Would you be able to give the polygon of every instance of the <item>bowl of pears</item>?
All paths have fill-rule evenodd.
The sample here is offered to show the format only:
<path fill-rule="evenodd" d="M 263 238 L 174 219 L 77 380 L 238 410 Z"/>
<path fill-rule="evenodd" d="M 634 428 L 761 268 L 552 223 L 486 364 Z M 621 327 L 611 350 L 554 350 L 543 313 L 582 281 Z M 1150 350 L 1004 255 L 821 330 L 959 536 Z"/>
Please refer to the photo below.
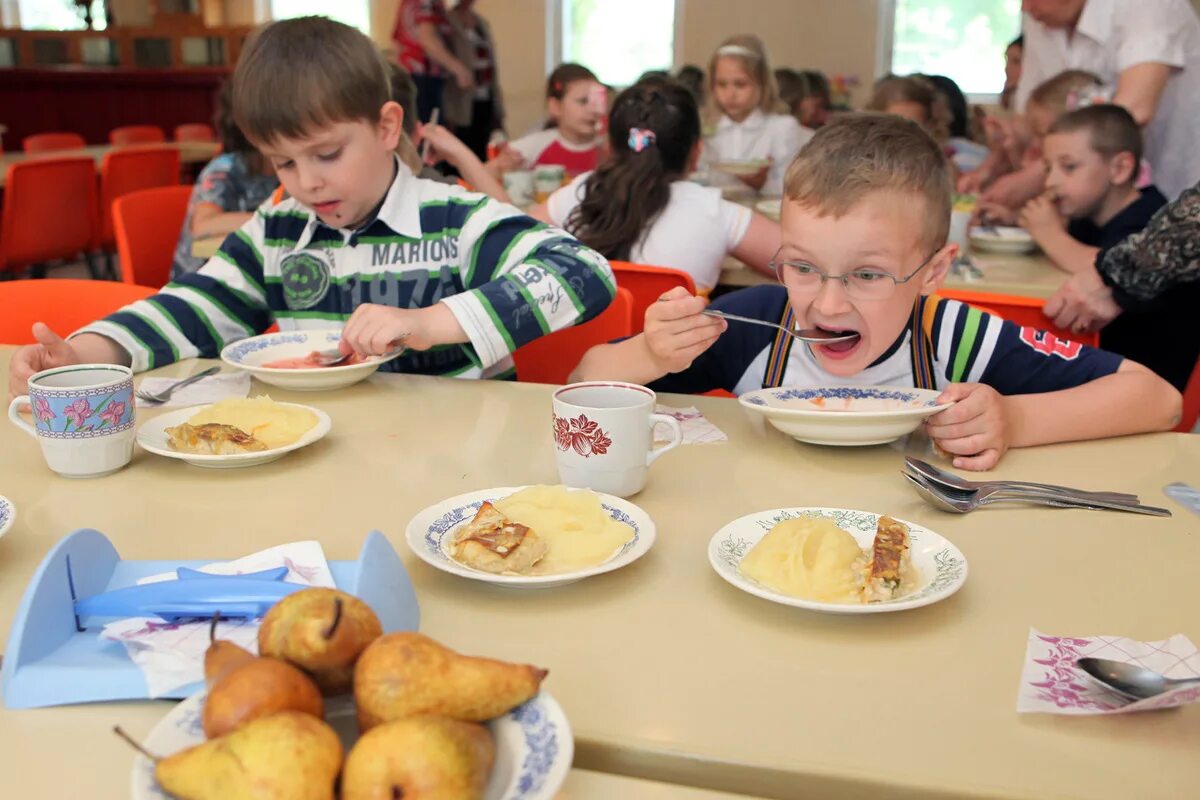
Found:
<path fill-rule="evenodd" d="M 233 800 L 240 798 L 304 800 L 424 798 L 438 800 L 551 800 L 565 780 L 573 758 L 573 738 L 561 706 L 539 687 L 547 672 L 533 666 L 462 655 L 417 632 L 385 633 L 371 607 L 352 595 L 334 589 L 312 588 L 289 595 L 267 611 L 258 632 L 258 655 L 215 636 L 218 618 L 214 617 L 204 664 L 206 689 L 176 704 L 141 744 L 116 729 L 137 751 L 133 776 L 134 800 L 173 798 L 184 800 Z"/>

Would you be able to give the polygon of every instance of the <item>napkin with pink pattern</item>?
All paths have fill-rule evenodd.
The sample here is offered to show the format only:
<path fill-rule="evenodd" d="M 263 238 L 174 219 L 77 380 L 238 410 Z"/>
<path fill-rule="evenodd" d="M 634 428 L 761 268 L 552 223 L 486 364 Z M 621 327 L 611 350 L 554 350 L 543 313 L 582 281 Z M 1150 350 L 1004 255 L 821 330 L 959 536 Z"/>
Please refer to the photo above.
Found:
<path fill-rule="evenodd" d="M 683 435 L 682 444 L 700 444 L 717 443 L 727 441 L 726 434 L 709 421 L 696 407 L 673 407 L 660 404 L 655 409 L 656 413 L 669 415 L 679 422 Z M 657 425 L 654 431 L 654 443 L 659 444 L 669 442 L 672 438 L 666 425 Z"/>
<path fill-rule="evenodd" d="M 1143 642 L 1121 637 L 1103 636 L 1077 637 L 1053 636 L 1030 629 L 1025 662 L 1017 702 L 1017 711 L 1080 715 L 1123 713 L 1170 708 L 1200 700 L 1200 686 L 1179 688 L 1144 700 L 1133 702 L 1097 684 L 1073 662 L 1081 657 L 1104 658 L 1138 665 L 1161 673 L 1170 678 L 1200 677 L 1200 650 L 1186 637 L 1180 634 L 1158 642 Z"/>

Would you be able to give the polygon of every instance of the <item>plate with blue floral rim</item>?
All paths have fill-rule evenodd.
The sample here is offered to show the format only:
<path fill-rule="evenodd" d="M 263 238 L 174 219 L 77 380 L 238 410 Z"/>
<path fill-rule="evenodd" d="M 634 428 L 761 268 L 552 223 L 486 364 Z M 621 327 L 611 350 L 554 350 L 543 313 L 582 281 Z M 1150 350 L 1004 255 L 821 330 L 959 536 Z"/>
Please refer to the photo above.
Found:
<path fill-rule="evenodd" d="M 504 715 L 486 723 L 495 741 L 495 761 L 483 800 L 553 800 L 570 771 L 573 755 L 573 736 L 565 713 L 555 699 L 544 690 L 535 697 Z M 200 692 L 176 704 L 150 732 L 143 744 L 149 752 L 159 756 L 169 755 L 204 742 L 202 714 L 206 692 Z M 357 724 L 353 702 L 349 695 L 326 700 L 326 721 L 337 731 L 347 753 L 357 738 Z M 154 779 L 154 763 L 139 753 L 133 759 L 132 794 L 134 800 L 171 800 Z"/>
<path fill-rule="evenodd" d="M 264 383 L 298 391 L 321 391 L 343 388 L 367 378 L 387 362 L 401 354 L 394 353 L 387 357 L 370 357 L 360 363 L 337 366 L 293 369 L 267 367 L 262 365 L 279 360 L 304 357 L 315 351 L 336 349 L 341 339 L 341 328 L 326 328 L 265 334 L 237 341 L 222 349 L 220 356 L 225 363 L 248 372 L 256 379 Z"/>
<path fill-rule="evenodd" d="M 228 469 L 254 466 L 275 461 L 289 452 L 302 448 L 322 439 L 331 430 L 332 421 L 324 411 L 311 406 L 289 403 L 278 403 L 278 405 L 304 409 L 315 415 L 318 422 L 295 441 L 288 444 L 262 451 L 220 455 L 188 453 L 171 449 L 166 428 L 180 425 L 210 406 L 202 405 L 187 407 L 154 417 L 140 424 L 137 430 L 136 439 L 138 445 L 149 452 L 169 458 L 179 459 L 194 466 L 216 469 Z"/>
<path fill-rule="evenodd" d="M 875 603 L 854 604 L 813 601 L 781 593 L 742 574 L 739 565 L 747 553 L 777 524 L 788 519 L 820 516 L 828 518 L 852 536 L 861 548 L 869 550 L 873 543 L 880 514 L 858 510 L 818 507 L 793 507 L 763 511 L 744 516 L 724 526 L 710 540 L 708 550 L 710 564 L 720 577 L 745 592 L 773 602 L 819 612 L 849 615 L 884 613 L 913 609 L 941 601 L 954 594 L 965 583 L 968 571 L 966 558 L 955 545 L 941 535 L 913 522 L 898 520 L 909 528 L 911 562 L 918 572 L 918 583 L 911 592 L 897 599 Z"/>
<path fill-rule="evenodd" d="M 14 504 L 4 496 L 0 496 L 0 537 L 3 537 L 10 529 L 16 518 L 16 508 Z"/>
<path fill-rule="evenodd" d="M 599 499 L 604 510 L 613 519 L 628 525 L 635 535 L 606 560 L 593 566 L 569 572 L 540 575 L 495 574 L 474 569 L 452 558 L 450 549 L 458 529 L 470 523 L 484 501 L 495 502 L 527 487 L 518 486 L 485 489 L 452 497 L 423 509 L 409 521 L 406 531 L 406 542 L 416 555 L 431 566 L 457 576 L 511 588 L 526 589 L 551 588 L 622 568 L 635 561 L 651 549 L 657 530 L 649 515 L 639 507 L 623 499 L 600 492 L 593 492 Z M 583 489 L 571 489 L 568 491 L 590 491 Z"/>
<path fill-rule="evenodd" d="M 817 386 L 766 388 L 748 392 L 739 396 L 739 403 L 748 410 L 763 417 L 775 427 L 800 441 L 816 444 L 839 446 L 859 446 L 885 444 L 912 432 L 928 417 L 950 407 L 948 403 L 937 403 L 938 391 L 903 387 Z"/>

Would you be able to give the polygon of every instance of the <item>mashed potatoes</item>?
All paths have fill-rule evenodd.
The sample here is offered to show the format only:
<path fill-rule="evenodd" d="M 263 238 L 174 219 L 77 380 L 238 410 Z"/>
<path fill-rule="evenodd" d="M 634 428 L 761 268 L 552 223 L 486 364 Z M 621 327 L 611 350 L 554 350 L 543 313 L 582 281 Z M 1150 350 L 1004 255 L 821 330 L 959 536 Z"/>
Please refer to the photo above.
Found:
<path fill-rule="evenodd" d="M 635 535 L 628 525 L 616 521 L 603 509 L 597 496 L 587 490 L 570 490 L 560 486 L 530 486 L 494 503 L 495 507 L 508 519 L 529 527 L 547 543 L 547 553 L 534 565 L 529 574 L 557 574 L 600 564 L 611 557 Z"/>
<path fill-rule="evenodd" d="M 771 589 L 788 595 L 821 602 L 856 603 L 861 602 L 860 594 L 864 553 L 852 536 L 826 517 L 806 517 L 779 522 L 748 552 L 738 567 L 744 575 Z"/>
<path fill-rule="evenodd" d="M 207 407 L 191 417 L 187 422 L 193 425 L 216 423 L 233 426 L 253 436 L 271 449 L 288 445 L 296 441 L 318 423 L 318 417 L 306 409 L 282 405 L 264 395 L 252 399 L 238 398 L 227 398 Z"/>

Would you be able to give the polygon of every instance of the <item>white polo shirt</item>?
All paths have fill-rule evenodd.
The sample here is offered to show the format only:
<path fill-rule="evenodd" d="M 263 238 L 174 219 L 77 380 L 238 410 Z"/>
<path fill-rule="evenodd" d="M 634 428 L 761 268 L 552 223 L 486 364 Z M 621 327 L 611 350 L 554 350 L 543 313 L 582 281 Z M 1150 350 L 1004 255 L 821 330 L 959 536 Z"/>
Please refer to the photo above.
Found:
<path fill-rule="evenodd" d="M 1104 84 L 1115 87 L 1120 74 L 1128 68 L 1143 63 L 1159 63 L 1173 67 L 1151 122 L 1144 130 L 1146 157 L 1152 168 L 1152 180 L 1170 200 L 1200 180 L 1200 19 L 1188 0 L 1087 0 L 1072 36 L 1066 29 L 1048 28 L 1025 15 L 1024 24 L 1025 45 L 1021 77 L 1016 96 L 1016 108 L 1023 110 L 1030 93 L 1040 84 L 1067 69 L 1081 69 L 1096 73 Z"/>
<path fill-rule="evenodd" d="M 766 183 L 762 189 L 762 195 L 781 196 L 784 173 L 798 152 L 815 135 L 812 130 L 802 127 L 792 115 L 768 113 L 756 110 L 739 124 L 724 114 L 720 117 L 714 135 L 706 137 L 701 166 L 706 166 L 720 161 L 770 158 L 772 162 Z M 709 180 L 715 185 L 741 185 L 738 179 L 714 169 L 709 169 Z"/>

